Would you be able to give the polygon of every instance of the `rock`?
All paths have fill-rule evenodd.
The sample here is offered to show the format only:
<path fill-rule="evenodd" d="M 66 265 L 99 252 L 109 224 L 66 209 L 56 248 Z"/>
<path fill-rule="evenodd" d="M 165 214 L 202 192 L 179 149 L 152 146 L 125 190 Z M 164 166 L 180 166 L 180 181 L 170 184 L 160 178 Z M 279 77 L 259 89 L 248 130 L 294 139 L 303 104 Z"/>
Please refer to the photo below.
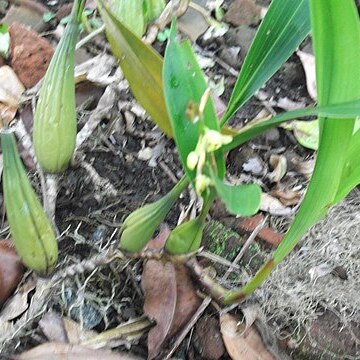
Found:
<path fill-rule="evenodd" d="M 255 0 L 236 0 L 231 3 L 228 11 L 225 16 L 225 20 L 230 23 L 236 26 L 243 25 L 253 25 L 257 24 L 260 20 L 261 16 L 261 7 L 255 4 Z"/>
<path fill-rule="evenodd" d="M 266 142 L 266 143 L 273 144 L 275 144 L 278 140 L 279 142 L 280 137 L 280 133 L 278 129 L 276 128 L 274 128 L 269 130 L 264 134 Z"/>
<path fill-rule="evenodd" d="M 264 162 L 259 155 L 254 155 L 254 156 L 250 158 L 244 163 L 243 163 L 242 167 L 244 171 L 252 174 L 256 176 L 258 176 L 263 175 L 263 174 L 265 170 L 265 166 Z"/>
<path fill-rule="evenodd" d="M 2 22 L 10 25 L 15 22 L 29 27 L 34 30 L 39 32 L 44 30 L 47 25 L 43 20 L 43 15 L 49 11 L 45 6 L 40 3 L 36 2 L 38 1 L 29 0 L 19 2 L 19 6 L 15 5 L 11 5 L 6 15 L 2 20 Z"/>
<path fill-rule="evenodd" d="M 54 50 L 50 44 L 46 39 L 42 38 L 35 32 L 23 25 L 14 22 L 9 28 L 9 32 L 11 41 L 10 64 L 19 78 L 26 88 L 32 87 L 42 79 L 45 74 L 54 51 Z"/>
<path fill-rule="evenodd" d="M 219 322 L 215 317 L 204 317 L 199 320 L 195 330 L 195 338 L 194 343 L 198 351 L 203 358 L 211 360 L 218 360 L 223 356 L 225 352 L 225 348 L 222 340 L 222 336 L 220 331 Z"/>

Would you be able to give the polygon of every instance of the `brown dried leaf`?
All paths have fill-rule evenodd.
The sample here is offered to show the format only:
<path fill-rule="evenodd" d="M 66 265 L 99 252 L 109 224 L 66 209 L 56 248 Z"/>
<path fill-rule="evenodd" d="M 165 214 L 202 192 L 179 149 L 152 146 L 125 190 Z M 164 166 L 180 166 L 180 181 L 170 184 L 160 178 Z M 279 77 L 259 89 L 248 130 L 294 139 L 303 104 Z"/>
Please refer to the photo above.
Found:
<path fill-rule="evenodd" d="M 260 210 L 267 212 L 272 215 L 279 216 L 287 216 L 292 214 L 292 209 L 288 207 L 286 207 L 276 198 L 266 193 L 262 193 L 261 197 Z"/>
<path fill-rule="evenodd" d="M 188 269 L 183 265 L 179 265 L 175 267 L 176 277 L 177 298 L 176 305 L 175 313 L 167 339 L 169 339 L 183 327 L 191 318 L 201 304 L 201 299 L 196 295 L 196 290 L 190 277 Z"/>
<path fill-rule="evenodd" d="M 221 336 L 219 322 L 218 318 L 206 316 L 203 316 L 198 322 L 195 329 L 194 340 L 194 345 L 198 350 L 202 357 L 211 360 L 217 360 L 221 358 L 225 353 L 225 349 L 223 341 Z"/>
<path fill-rule="evenodd" d="M 162 262 L 154 260 L 150 260 L 145 263 L 142 278 L 142 286 L 145 298 L 144 309 L 145 314 L 151 319 L 156 320 L 156 326 L 150 330 L 148 337 L 148 358 L 152 359 L 160 352 L 162 344 L 163 344 L 169 332 L 174 315 L 177 300 L 176 277 L 174 266 L 170 262 L 163 264 Z"/>
<path fill-rule="evenodd" d="M 77 345 L 58 343 L 45 343 L 12 358 L 14 360 L 99 360 L 97 359 L 106 360 L 140 360 L 140 358 L 127 354 L 101 350 L 96 350 Z"/>
<path fill-rule="evenodd" d="M 3 123 L 8 124 L 14 119 L 17 112 L 17 107 L 14 107 L 6 105 L 2 103 L 0 103 L 0 118 L 2 119 Z"/>
<path fill-rule="evenodd" d="M 285 156 L 284 155 L 272 154 L 270 157 L 269 162 L 271 166 L 274 170 L 268 174 L 268 177 L 271 182 L 276 182 L 276 183 L 280 182 L 280 181 L 286 173 L 287 171 L 287 160 Z"/>
<path fill-rule="evenodd" d="M 275 197 L 280 200 L 281 203 L 285 206 L 293 206 L 298 204 L 301 198 L 301 195 L 297 192 L 290 189 L 276 189 L 274 190 L 269 194 Z"/>
<path fill-rule="evenodd" d="M 160 229 L 159 234 L 148 243 L 145 250 L 150 250 L 152 251 L 159 250 L 159 251 L 163 249 L 165 245 L 166 241 L 169 236 L 170 232 L 170 229 L 166 223 L 164 223 L 160 225 Z"/>
<path fill-rule="evenodd" d="M 234 360 L 276 360 L 273 356 L 265 347 L 260 336 L 254 326 L 250 327 L 244 334 L 245 327 L 245 323 L 240 323 L 232 316 L 228 314 L 223 314 L 220 318 L 221 333 L 222 333 L 224 343 L 230 357 Z"/>
<path fill-rule="evenodd" d="M 2 240 L 0 243 L 0 306 L 5 302 L 16 288 L 23 276 L 24 268 L 19 258 L 11 241 L 7 240 Z"/>
<path fill-rule="evenodd" d="M 21 287 L 21 288 L 5 305 L 1 313 L 0 320 L 3 321 L 9 321 L 15 319 L 27 310 L 29 305 L 28 296 L 31 291 L 35 289 L 35 282 L 31 279 Z"/>

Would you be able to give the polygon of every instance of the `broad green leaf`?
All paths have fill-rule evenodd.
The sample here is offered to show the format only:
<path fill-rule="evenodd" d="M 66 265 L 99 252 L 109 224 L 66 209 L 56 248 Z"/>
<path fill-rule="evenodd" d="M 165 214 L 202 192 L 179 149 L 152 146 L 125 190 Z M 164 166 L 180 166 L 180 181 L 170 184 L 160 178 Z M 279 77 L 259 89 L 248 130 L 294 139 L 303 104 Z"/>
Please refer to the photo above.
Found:
<path fill-rule="evenodd" d="M 309 32 L 310 28 L 309 0 L 273 0 L 257 32 L 252 44 L 246 57 L 228 105 L 227 110 L 222 120 L 222 124 L 226 123 L 237 110 L 268 80 L 293 53 Z"/>
<path fill-rule="evenodd" d="M 283 113 L 272 117 L 259 120 L 255 120 L 250 122 L 245 126 L 239 130 L 235 130 L 224 126 L 223 131 L 225 134 L 229 134 L 233 136 L 233 141 L 223 147 L 223 151 L 228 151 L 242 144 L 260 134 L 287 121 L 315 115 L 316 116 L 332 118 L 345 119 L 352 117 L 360 116 L 360 99 L 356 100 L 330 105 L 300 109 Z M 359 122 L 357 122 L 355 126 L 358 126 Z"/>
<path fill-rule="evenodd" d="M 146 22 L 144 17 L 143 4 L 143 0 L 110 0 L 110 8 L 113 15 L 125 26 L 135 34 L 140 37 L 144 34 L 146 27 Z"/>
<path fill-rule="evenodd" d="M 346 166 L 344 167 L 338 191 L 334 202 L 337 202 L 341 200 L 350 193 L 351 190 L 360 184 L 360 164 L 359 160 L 360 146 L 360 130 L 358 129 L 359 125 L 359 119 L 357 119 L 355 126 L 356 131 L 352 137 L 348 153 Z"/>
<path fill-rule="evenodd" d="M 143 2 L 145 18 L 147 22 L 149 22 L 153 20 L 159 16 L 165 7 L 165 1 L 163 0 L 144 0 Z"/>
<path fill-rule="evenodd" d="M 102 0 L 97 0 L 100 12 L 106 28 L 107 37 L 113 52 L 119 61 L 119 64 L 126 78 L 135 97 L 152 118 L 155 123 L 168 135 L 171 136 L 172 132 L 162 91 L 162 70 L 163 62 L 161 57 L 150 47 L 118 21 L 105 6 Z"/>
<path fill-rule="evenodd" d="M 212 173 L 211 176 L 213 183 L 217 193 L 220 198 L 224 203 L 226 207 L 229 212 L 235 215 L 246 216 L 250 216 L 255 214 L 259 210 L 261 197 L 261 190 L 259 186 L 255 184 L 243 185 L 239 185 L 235 186 L 224 184 L 222 180 Z"/>
<path fill-rule="evenodd" d="M 207 85 L 203 74 L 198 64 L 192 49 L 191 45 L 188 41 L 180 42 L 176 37 L 176 30 L 175 23 L 173 23 L 169 40 L 165 53 L 163 73 L 164 94 L 174 137 L 180 156 L 181 161 L 190 179 L 193 180 L 195 176 L 195 170 L 190 170 L 187 166 L 187 158 L 189 153 L 195 149 L 199 139 L 200 131 L 200 121 L 194 122 L 189 118 L 188 113 L 189 105 L 192 104 L 195 108 L 199 106 L 201 100 L 207 89 Z M 204 118 L 205 126 L 211 129 L 220 131 L 219 125 L 211 97 L 209 97 L 204 110 Z M 217 151 L 217 163 L 220 174 L 223 176 L 225 166 L 222 151 Z"/>

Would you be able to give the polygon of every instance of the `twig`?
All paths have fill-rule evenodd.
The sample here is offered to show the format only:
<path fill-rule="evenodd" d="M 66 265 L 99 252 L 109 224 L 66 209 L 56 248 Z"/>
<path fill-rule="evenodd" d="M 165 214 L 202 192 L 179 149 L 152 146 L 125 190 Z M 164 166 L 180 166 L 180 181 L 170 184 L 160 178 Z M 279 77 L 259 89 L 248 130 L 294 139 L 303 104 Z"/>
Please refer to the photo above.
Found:
<path fill-rule="evenodd" d="M 102 193 L 106 196 L 116 196 L 118 193 L 114 186 L 113 185 L 108 179 L 101 177 L 92 165 L 85 161 L 81 161 L 80 166 L 84 168 L 87 171 L 88 175 L 93 183 L 96 190 L 96 191 L 100 191 L 100 193 Z"/>
<path fill-rule="evenodd" d="M 165 358 L 165 360 L 169 360 L 174 353 L 181 344 L 189 332 L 193 327 L 207 307 L 208 307 L 212 300 L 211 297 L 206 297 L 186 326 L 177 338 L 174 343 L 171 349 L 168 353 Z"/>
<path fill-rule="evenodd" d="M 100 34 L 105 30 L 105 23 L 98 28 L 93 31 L 86 36 L 77 43 L 76 46 L 75 50 L 77 50 L 90 41 L 95 37 Z"/>
<path fill-rule="evenodd" d="M 45 212 L 47 213 L 50 220 L 54 223 L 55 218 L 55 214 L 56 202 L 58 191 L 58 175 L 56 174 L 45 174 L 45 191 L 43 191 L 43 203 Z"/>

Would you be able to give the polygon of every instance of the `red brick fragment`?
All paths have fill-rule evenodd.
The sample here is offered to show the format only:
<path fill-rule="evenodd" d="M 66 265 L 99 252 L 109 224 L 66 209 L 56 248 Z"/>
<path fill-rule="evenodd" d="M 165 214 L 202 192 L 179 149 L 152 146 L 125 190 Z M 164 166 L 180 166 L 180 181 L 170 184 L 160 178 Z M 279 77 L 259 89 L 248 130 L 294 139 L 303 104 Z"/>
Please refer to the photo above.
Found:
<path fill-rule="evenodd" d="M 45 74 L 54 51 L 53 48 L 47 40 L 41 37 L 35 32 L 23 25 L 14 22 L 9 28 L 9 32 L 11 41 L 10 64 L 17 75 L 26 88 L 30 88 L 37 84 L 42 79 Z"/>
<path fill-rule="evenodd" d="M 261 229 L 257 237 L 262 240 L 273 246 L 277 247 L 283 239 L 284 236 L 271 228 L 267 227 L 263 227 L 265 228 Z M 253 232 L 256 227 L 264 218 L 263 214 L 258 214 L 252 217 L 242 219 L 238 224 L 238 232 Z"/>

